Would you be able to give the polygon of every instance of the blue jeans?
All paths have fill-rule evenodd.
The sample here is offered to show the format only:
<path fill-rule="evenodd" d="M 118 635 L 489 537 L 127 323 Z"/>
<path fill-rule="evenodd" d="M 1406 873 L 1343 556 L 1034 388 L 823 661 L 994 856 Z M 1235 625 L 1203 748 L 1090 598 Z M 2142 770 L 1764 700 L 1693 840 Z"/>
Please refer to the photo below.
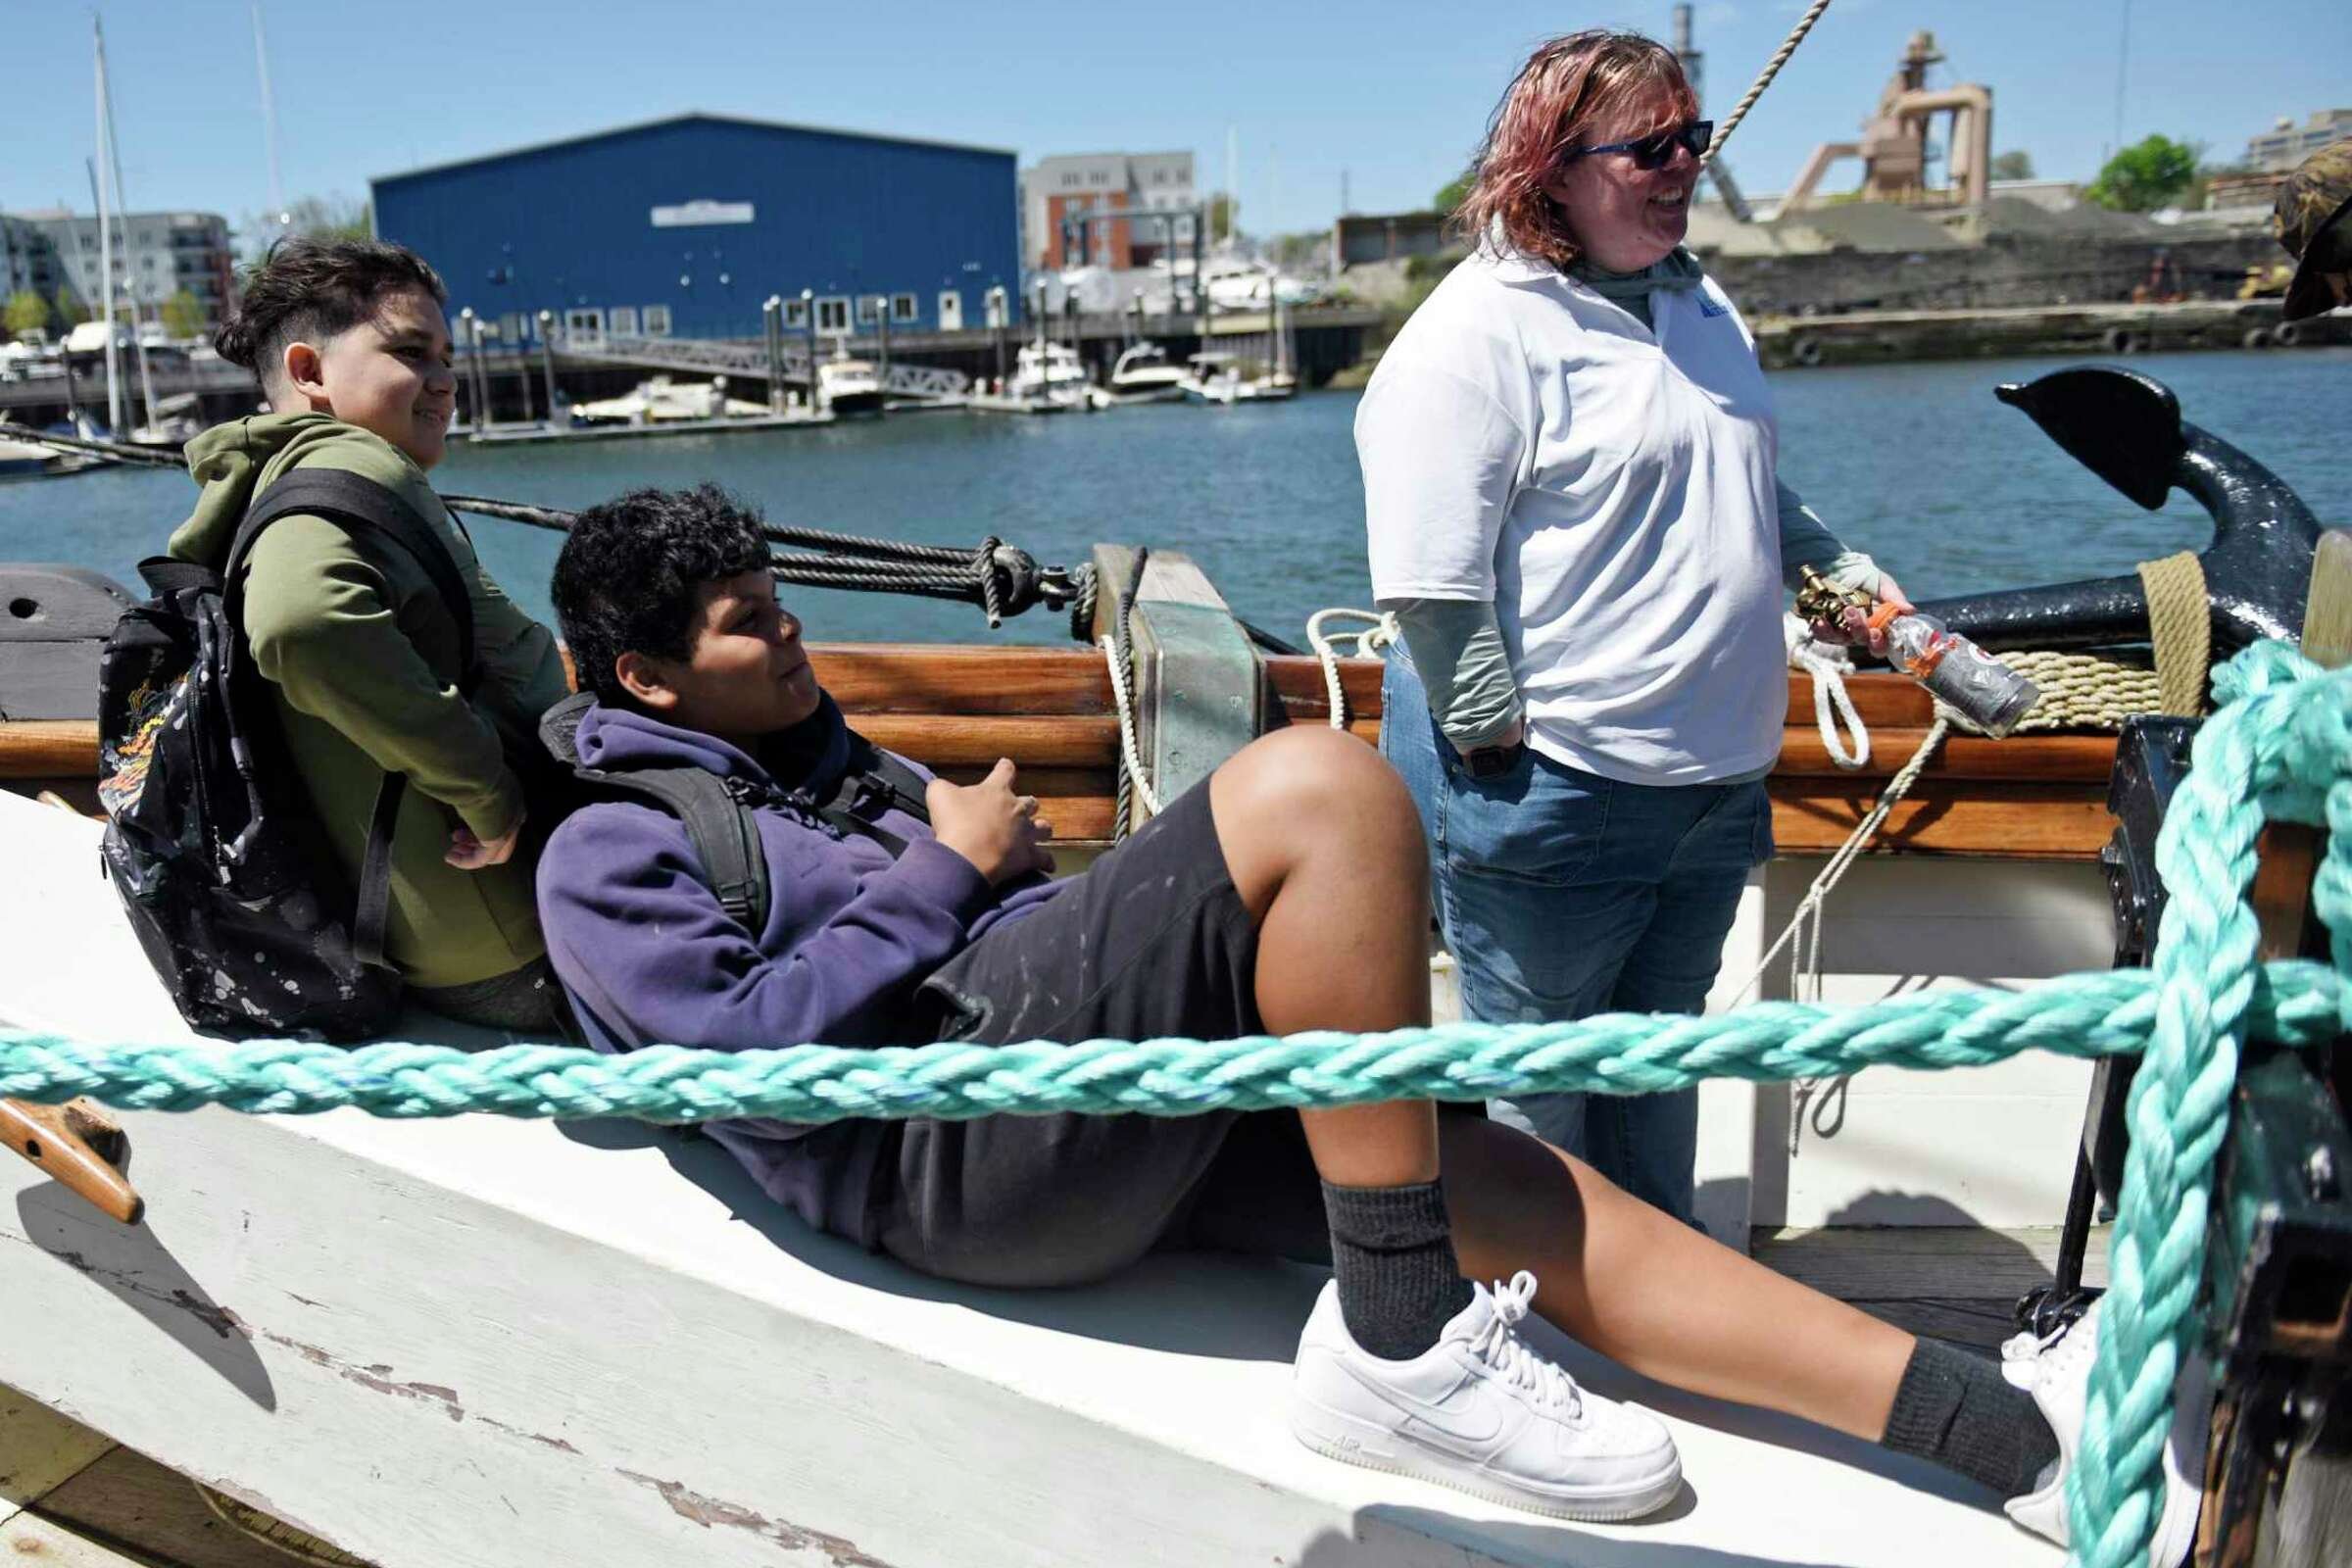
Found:
<path fill-rule="evenodd" d="M 1428 835 L 1440 926 L 1457 964 L 1465 1014 L 1490 1022 L 1558 1021 L 1608 1011 L 1700 1012 L 1720 967 L 1722 950 L 1749 871 L 1772 854 L 1770 806 L 1763 782 L 1659 787 L 1619 782 L 1566 766 L 1524 747 L 1512 767 L 1497 778 L 1473 778 L 1431 718 L 1422 685 L 1402 650 L 1391 650 L 1384 684 L 1383 751 L 1414 795 Z M 1629 1193 L 1686 1221 L 1691 1218 L 1698 1103 L 1694 1090 L 1634 1097 L 1563 1094 L 1492 1101 L 1490 1114 L 1581 1156 Z"/>

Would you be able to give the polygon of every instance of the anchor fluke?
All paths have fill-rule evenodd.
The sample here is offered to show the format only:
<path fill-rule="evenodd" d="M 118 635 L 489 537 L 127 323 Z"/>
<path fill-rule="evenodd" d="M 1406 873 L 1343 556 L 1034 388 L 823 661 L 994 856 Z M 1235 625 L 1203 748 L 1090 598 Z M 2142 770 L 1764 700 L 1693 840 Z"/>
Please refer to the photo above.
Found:
<path fill-rule="evenodd" d="M 2263 637 L 2296 639 L 2320 531 L 2318 521 L 2286 483 L 2245 453 L 2180 417 L 2178 398 L 2166 385 L 2138 371 L 2092 365 L 1996 388 L 2000 400 L 2027 413 L 2059 446 L 2142 509 L 2157 510 L 2175 486 L 2196 499 L 2214 519 L 2214 540 L 2200 555 L 2211 605 L 2214 655 L 2223 658 Z M 2146 595 L 2136 574 L 1929 601 L 1918 607 L 1988 650 L 2088 648 L 2149 640 Z"/>

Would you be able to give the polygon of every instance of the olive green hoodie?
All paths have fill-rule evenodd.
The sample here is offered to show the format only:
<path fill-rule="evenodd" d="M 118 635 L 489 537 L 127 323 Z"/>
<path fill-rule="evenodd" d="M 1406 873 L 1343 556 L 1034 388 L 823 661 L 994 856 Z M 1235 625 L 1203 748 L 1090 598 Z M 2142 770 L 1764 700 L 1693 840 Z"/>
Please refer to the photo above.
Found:
<path fill-rule="evenodd" d="M 171 556 L 220 568 L 253 496 L 298 466 L 348 470 L 396 492 L 444 539 L 470 596 L 482 680 L 470 699 L 459 693 L 459 629 L 431 581 L 404 550 L 357 544 L 340 524 L 301 514 L 274 522 L 250 552 L 243 618 L 257 669 L 271 682 L 293 764 L 354 886 L 373 802 L 386 770 L 409 775 L 394 834 L 387 953 L 409 983 L 432 989 L 467 984 L 513 971 L 542 955 L 527 857 L 471 872 L 445 862 L 450 833 L 461 822 L 485 841 L 506 835 L 522 815 L 522 792 L 505 750 L 532 746 L 537 715 L 566 693 L 554 636 L 515 607 L 488 575 L 415 462 L 376 435 L 321 414 L 268 414 L 221 424 L 189 441 L 186 459 L 202 491 L 191 517 L 171 536 Z"/>

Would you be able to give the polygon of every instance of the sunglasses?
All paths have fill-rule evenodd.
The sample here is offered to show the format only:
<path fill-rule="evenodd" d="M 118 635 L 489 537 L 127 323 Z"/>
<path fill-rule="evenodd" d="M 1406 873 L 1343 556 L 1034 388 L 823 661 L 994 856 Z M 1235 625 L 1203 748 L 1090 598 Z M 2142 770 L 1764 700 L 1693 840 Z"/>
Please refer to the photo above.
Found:
<path fill-rule="evenodd" d="M 1669 163 L 1677 146 L 1686 149 L 1695 158 L 1703 158 L 1713 135 L 1714 126 L 1711 121 L 1695 121 L 1680 126 L 1636 139 L 1570 150 L 1564 161 L 1572 162 L 1585 157 L 1621 152 L 1630 154 L 1637 169 L 1653 172 Z"/>

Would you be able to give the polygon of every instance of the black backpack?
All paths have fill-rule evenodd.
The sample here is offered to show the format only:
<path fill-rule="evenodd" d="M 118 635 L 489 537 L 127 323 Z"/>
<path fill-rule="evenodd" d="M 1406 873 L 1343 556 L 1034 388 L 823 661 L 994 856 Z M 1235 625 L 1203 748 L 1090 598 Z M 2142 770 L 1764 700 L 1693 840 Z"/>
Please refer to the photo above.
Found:
<path fill-rule="evenodd" d="M 880 813 L 893 808 L 928 823 L 924 780 L 904 762 L 851 731 L 849 766 L 837 787 L 823 798 L 805 788 L 789 791 L 690 766 L 612 770 L 589 767 L 578 761 L 575 736 L 580 719 L 597 699 L 585 691 L 552 707 L 540 721 L 541 738 L 549 753 L 569 766 L 586 798 L 630 799 L 664 809 L 681 820 L 706 878 L 725 912 L 757 937 L 762 932 L 770 906 L 770 877 L 759 836 L 755 811 L 762 806 L 781 806 L 834 835 L 855 833 L 877 842 L 895 858 L 905 853 L 906 841 L 878 824 Z"/>
<path fill-rule="evenodd" d="M 124 612 L 101 651 L 99 796 L 109 817 L 101 854 L 137 938 L 189 1025 L 228 1035 L 279 1034 L 354 1040 L 381 1029 L 398 1009 L 401 981 L 384 957 L 392 834 L 407 776 L 387 772 L 374 802 L 359 886 L 348 889 L 292 769 L 265 679 L 253 667 L 241 618 L 247 557 L 262 532 L 286 514 L 323 515 L 346 528 L 364 547 L 397 547 L 423 567 L 458 624 L 466 693 L 478 682 L 470 600 L 446 544 L 397 494 L 353 473 L 304 468 L 277 481 L 251 503 L 220 571 L 163 556 L 140 564 L 154 597 Z"/>

